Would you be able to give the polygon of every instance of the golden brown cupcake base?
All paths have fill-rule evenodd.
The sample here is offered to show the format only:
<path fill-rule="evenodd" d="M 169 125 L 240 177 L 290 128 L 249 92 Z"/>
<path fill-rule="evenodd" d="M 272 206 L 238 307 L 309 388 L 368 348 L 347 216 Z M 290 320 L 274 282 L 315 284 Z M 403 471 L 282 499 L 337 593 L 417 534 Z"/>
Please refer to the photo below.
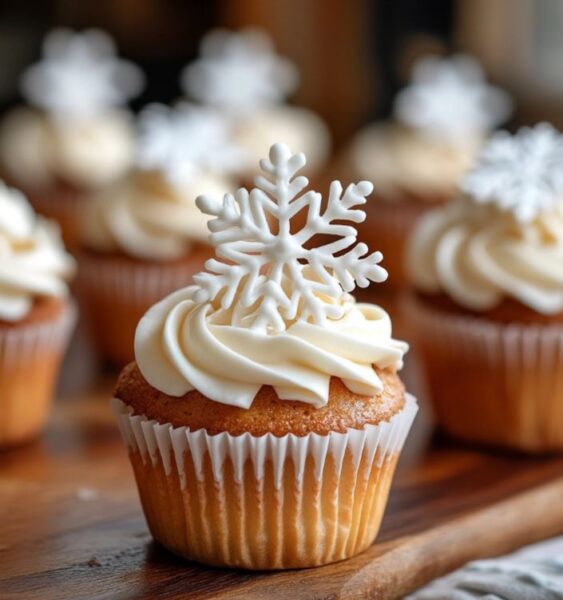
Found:
<path fill-rule="evenodd" d="M 64 244 L 69 251 L 74 252 L 79 248 L 81 223 L 85 206 L 88 201 L 87 193 L 61 183 L 51 189 L 41 190 L 35 190 L 30 188 L 15 186 L 22 190 L 37 213 L 49 219 L 55 220 L 59 224 Z"/>
<path fill-rule="evenodd" d="M 0 322 L 0 415 L 0 448 L 22 443 L 38 435 L 46 422 L 51 403 L 54 388 L 60 364 L 74 320 L 74 310 L 67 302 L 58 300 L 38 301 L 28 316 L 18 323 L 10 323 Z"/>
<path fill-rule="evenodd" d="M 79 266 L 78 285 L 80 300 L 89 323 L 91 332 L 100 354 L 112 363 L 121 367 L 134 359 L 134 336 L 139 321 L 150 307 L 173 291 L 192 284 L 193 275 L 201 271 L 206 260 L 213 254 L 208 247 L 197 247 L 189 255 L 177 260 L 162 262 L 147 262 L 120 254 L 106 254 L 83 250 L 78 257 Z"/>
<path fill-rule="evenodd" d="M 211 435 L 223 432 L 236 436 L 244 433 L 259 436 L 271 433 L 276 436 L 291 434 L 302 436 L 312 432 L 323 435 L 333 432 L 344 432 L 349 428 L 361 428 L 367 424 L 375 425 L 390 418 L 404 408 L 405 401 L 405 389 L 397 374 L 391 370 L 375 369 L 384 386 L 384 390 L 373 398 L 352 393 L 338 378 L 332 378 L 330 386 L 330 398 L 326 407 L 316 408 L 303 402 L 280 400 L 271 386 L 262 387 L 249 409 L 238 408 L 207 399 L 199 392 L 194 390 L 179 398 L 166 395 L 152 387 L 143 377 L 136 364 L 132 363 L 122 371 L 114 395 L 132 408 L 134 413 L 162 423 L 169 423 L 175 427 L 187 427 L 193 431 L 204 429 Z"/>

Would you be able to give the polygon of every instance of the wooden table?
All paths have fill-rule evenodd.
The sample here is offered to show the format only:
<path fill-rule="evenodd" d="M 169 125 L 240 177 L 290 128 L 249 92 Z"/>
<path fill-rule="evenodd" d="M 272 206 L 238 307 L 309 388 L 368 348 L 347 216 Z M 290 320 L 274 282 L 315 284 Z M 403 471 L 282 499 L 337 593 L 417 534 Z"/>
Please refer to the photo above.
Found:
<path fill-rule="evenodd" d="M 270 573 L 249 573 L 207 568 L 180 560 L 151 541 L 142 515 L 126 453 L 118 434 L 109 406 L 112 381 L 107 381 L 91 393 L 67 395 L 59 400 L 46 436 L 30 446 L 0 454 L 0 596 L 3 600 L 30 599 L 96 599 L 281 598 L 288 599 L 395 598 L 473 558 L 503 553 L 520 545 L 563 532 L 563 459 L 528 459 L 484 453 L 438 441 L 427 447 L 423 415 L 410 439 L 393 488 L 379 539 L 368 551 L 351 560 L 317 569 Z"/>

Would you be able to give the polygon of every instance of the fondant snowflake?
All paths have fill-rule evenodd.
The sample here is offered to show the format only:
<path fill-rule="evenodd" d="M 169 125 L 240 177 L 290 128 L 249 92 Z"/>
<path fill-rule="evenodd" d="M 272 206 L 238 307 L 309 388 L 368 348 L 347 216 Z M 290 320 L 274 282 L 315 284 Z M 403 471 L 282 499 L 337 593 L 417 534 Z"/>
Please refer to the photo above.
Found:
<path fill-rule="evenodd" d="M 414 66 L 411 84 L 399 93 L 395 102 L 395 113 L 398 119 L 408 126 L 421 130 L 423 133 L 453 142 L 462 140 L 468 136 L 484 135 L 509 117 L 512 104 L 508 95 L 503 91 L 486 83 L 480 64 L 468 56 L 458 55 L 445 59 L 434 57 L 423 57 Z"/>
<path fill-rule="evenodd" d="M 43 45 L 43 60 L 25 70 L 22 80 L 22 92 L 30 103 L 58 117 L 67 118 L 89 118 L 111 107 L 125 104 L 129 99 L 141 91 L 144 80 L 142 73 L 138 67 L 131 63 L 117 58 L 115 45 L 113 41 L 105 32 L 93 29 L 78 33 L 65 29 L 55 29 L 46 36 Z"/>
<path fill-rule="evenodd" d="M 296 174 L 307 164 L 304 154 L 293 155 L 285 145 L 276 144 L 270 149 L 269 160 L 261 160 L 260 165 L 265 174 L 257 176 L 253 190 L 239 189 L 234 195 L 226 194 L 222 202 L 205 195 L 196 199 L 199 209 L 215 218 L 209 221 L 210 241 L 216 249 L 217 257 L 224 260 L 211 259 L 206 264 L 206 271 L 193 278 L 200 287 L 195 298 L 198 302 L 219 301 L 222 309 L 232 309 L 231 324 L 281 332 L 294 320 L 307 320 L 320 324 L 327 318 L 339 318 L 343 312 L 342 301 L 356 286 L 366 287 L 370 281 L 383 282 L 388 274 L 378 263 L 383 259 L 380 251 L 369 254 L 366 244 L 356 243 L 357 233 L 356 227 L 341 222 L 359 223 L 365 219 L 365 212 L 353 208 L 366 202 L 366 198 L 373 190 L 372 184 L 365 181 L 349 185 L 344 191 L 339 181 L 332 181 L 326 208 L 321 210 L 322 195 L 314 191 L 303 192 L 308 184 L 307 178 Z M 306 223 L 292 232 L 292 219 L 303 210 L 307 211 Z M 331 236 L 327 242 L 317 247 L 309 248 L 307 243 L 320 234 Z"/>
<path fill-rule="evenodd" d="M 142 169 L 160 171 L 171 185 L 181 188 L 189 184 L 202 171 L 222 173 L 239 169 L 243 157 L 240 149 L 232 143 L 228 124 L 225 118 L 214 110 L 196 106 L 182 101 L 174 107 L 157 104 L 150 105 L 141 112 L 139 119 L 140 136 L 137 154 L 137 166 Z"/>
<path fill-rule="evenodd" d="M 263 106 L 281 102 L 295 89 L 297 82 L 297 71 L 291 62 L 275 53 L 271 40 L 262 30 L 246 29 L 239 33 L 216 29 L 205 36 L 201 45 L 201 57 L 186 67 L 181 77 L 181 83 L 187 95 L 200 102 L 225 110 L 236 112 L 252 111 Z"/>
<path fill-rule="evenodd" d="M 547 123 L 543 123 L 531 128 L 521 128 L 515 136 L 503 131 L 494 135 L 483 150 L 474 169 L 461 181 L 461 189 L 473 200 L 480 203 L 493 204 L 502 210 L 511 212 L 518 221 L 525 222 L 532 220 L 539 214 L 550 210 L 563 201 L 563 136 Z"/>

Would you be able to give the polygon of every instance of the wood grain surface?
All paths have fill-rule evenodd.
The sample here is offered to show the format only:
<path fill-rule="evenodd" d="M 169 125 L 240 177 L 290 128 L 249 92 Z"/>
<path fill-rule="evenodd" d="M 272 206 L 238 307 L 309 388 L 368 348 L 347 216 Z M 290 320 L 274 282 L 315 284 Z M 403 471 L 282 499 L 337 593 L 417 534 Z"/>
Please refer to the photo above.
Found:
<path fill-rule="evenodd" d="M 471 559 L 503 553 L 525 543 L 563 532 L 563 459 L 527 459 L 505 455 L 489 455 L 436 440 L 426 449 L 419 429 L 415 431 L 395 481 L 379 539 L 366 553 L 348 561 L 316 569 L 269 573 L 249 573 L 207 568 L 182 561 L 152 542 L 145 525 L 124 447 L 119 439 L 108 402 L 111 386 L 109 381 L 93 393 L 59 400 L 47 434 L 32 445 L 0 454 L 0 599 L 54 599 L 58 600 L 236 598 L 330 599 L 341 598 L 396 598 Z"/>

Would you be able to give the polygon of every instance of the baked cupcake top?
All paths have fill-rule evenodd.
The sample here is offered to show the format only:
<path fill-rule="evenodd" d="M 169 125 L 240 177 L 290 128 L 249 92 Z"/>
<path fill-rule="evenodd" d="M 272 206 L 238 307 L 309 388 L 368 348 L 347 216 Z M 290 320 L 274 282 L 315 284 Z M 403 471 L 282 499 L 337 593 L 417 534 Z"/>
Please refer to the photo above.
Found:
<path fill-rule="evenodd" d="M 36 215 L 24 196 L 19 191 L 7 187 L 0 181 L 0 321 L 9 322 L 17 322 L 25 318 L 32 309 L 35 301 L 42 298 L 65 298 L 68 294 L 67 280 L 73 275 L 75 266 L 72 257 L 65 252 L 57 225 Z"/>
<path fill-rule="evenodd" d="M 461 182 L 462 197 L 457 201 L 429 213 L 417 227 L 409 248 L 407 266 L 412 280 L 417 289 L 428 294 L 446 294 L 460 306 L 473 311 L 489 311 L 507 299 L 514 300 L 540 314 L 554 314 L 563 312 L 563 137 L 553 127 L 544 123 L 532 128 L 522 128 L 514 137 L 503 131 L 493 136 L 481 153 L 477 163 Z"/>
<path fill-rule="evenodd" d="M 114 42 L 106 33 L 98 30 L 89 30 L 79 33 L 64 29 L 55 29 L 44 39 L 42 60 L 25 70 L 21 82 L 22 92 L 30 107 L 20 107 L 7 116 L 0 129 L 0 160 L 8 176 L 33 187 L 39 188 L 62 182 L 70 186 L 89 189 L 105 185 L 117 179 L 130 167 L 134 149 L 131 115 L 120 107 L 141 90 L 144 79 L 139 69 L 131 63 L 117 58 Z"/>
<path fill-rule="evenodd" d="M 253 175 L 257 163 L 268 151 L 271 145 L 280 140 L 299 151 L 306 153 L 310 168 L 318 168 L 327 160 L 330 147 L 330 137 L 327 127 L 319 117 L 311 111 L 286 104 L 285 99 L 297 89 L 298 73 L 296 67 L 287 59 L 275 53 L 272 41 L 264 31 L 253 29 L 245 29 L 238 32 L 215 30 L 204 36 L 200 50 L 200 58 L 186 67 L 181 77 L 181 84 L 187 96 L 205 105 L 214 107 L 230 117 L 235 139 L 245 150 L 245 161 L 240 175 Z"/>
<path fill-rule="evenodd" d="M 196 285 L 175 292 L 149 310 L 138 326 L 135 342 L 136 363 L 147 382 L 164 394 L 179 397 L 194 389 L 210 400 L 248 409 L 262 386 L 272 386 L 280 399 L 301 401 L 320 407 L 328 404 L 330 377 L 340 378 L 345 386 L 354 393 L 372 396 L 384 388 L 375 368 L 399 370 L 407 345 L 392 338 L 390 317 L 377 305 L 357 304 L 350 293 L 355 287 L 386 280 L 387 273 L 379 264 L 383 256 L 379 252 L 369 253 L 366 244 L 356 243 L 356 228 L 344 222 L 358 223 L 365 219 L 365 212 L 354 207 L 363 204 L 374 186 L 366 181 L 343 188 L 339 182 L 332 182 L 326 208 L 321 210 L 321 194 L 305 190 L 309 180 L 298 174 L 306 162 L 303 154 L 292 155 L 287 146 L 275 144 L 260 165 L 264 175 L 256 176 L 254 190 L 239 189 L 234 195 L 226 194 L 222 201 L 206 194 L 196 199 L 200 209 L 213 218 L 209 221 L 210 243 L 216 248 L 216 258 L 207 261 L 206 271 L 194 277 Z M 292 232 L 292 218 L 306 210 L 306 224 Z M 311 248 L 318 235 L 328 236 L 328 241 Z"/>
<path fill-rule="evenodd" d="M 194 242 L 205 243 L 208 237 L 207 218 L 196 206 L 195 199 L 200 193 L 219 194 L 233 187 L 227 175 L 240 165 L 241 150 L 230 141 L 228 124 L 223 116 L 213 110 L 182 102 L 173 107 L 156 104 L 148 106 L 139 116 L 139 135 L 135 168 L 128 178 L 94 198 L 87 208 L 84 223 L 84 243 L 88 248 L 103 252 L 122 252 L 136 258 L 152 260 L 172 260 L 186 256 Z"/>
<path fill-rule="evenodd" d="M 486 83 L 479 63 L 467 56 L 460 55 L 449 58 L 424 57 L 415 64 L 410 84 L 397 95 L 394 104 L 394 121 L 373 124 L 361 131 L 351 145 L 349 158 L 353 169 L 362 177 L 371 177 L 378 182 L 378 194 L 385 199 L 406 197 L 424 200 L 442 200 L 455 193 L 458 182 L 471 165 L 486 135 L 510 115 L 511 102 L 504 92 Z"/>

